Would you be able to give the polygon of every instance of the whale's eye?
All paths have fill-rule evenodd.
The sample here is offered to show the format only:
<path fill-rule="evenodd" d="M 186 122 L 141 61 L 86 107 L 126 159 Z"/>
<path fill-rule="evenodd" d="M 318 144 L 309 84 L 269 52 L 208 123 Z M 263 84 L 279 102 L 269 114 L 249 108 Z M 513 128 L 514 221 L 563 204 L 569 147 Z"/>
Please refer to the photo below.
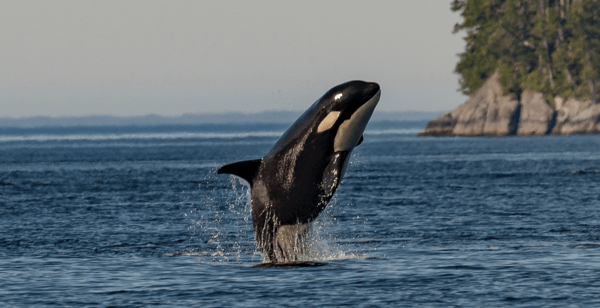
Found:
<path fill-rule="evenodd" d="M 334 125 L 340 114 L 340 112 L 338 111 L 332 111 L 322 120 L 318 127 L 317 132 L 322 132 L 329 129 Z"/>
<path fill-rule="evenodd" d="M 337 100 L 342 99 L 340 98 L 344 95 L 342 93 L 338 93 L 340 94 L 335 95 L 334 99 Z"/>

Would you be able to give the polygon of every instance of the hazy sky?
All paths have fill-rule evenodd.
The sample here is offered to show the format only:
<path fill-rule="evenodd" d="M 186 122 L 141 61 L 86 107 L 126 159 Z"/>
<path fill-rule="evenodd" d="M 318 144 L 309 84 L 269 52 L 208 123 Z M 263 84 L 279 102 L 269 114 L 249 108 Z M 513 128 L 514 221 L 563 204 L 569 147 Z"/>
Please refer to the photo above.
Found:
<path fill-rule="evenodd" d="M 450 1 L 433 0 L 353 1 L 148 1 L 48 1 L 0 0 L 0 117 L 104 115 L 128 116 L 149 114 L 172 115 L 191 113 L 236 111 L 253 112 L 268 110 L 304 110 L 330 88 L 345 81 L 356 79 L 378 82 L 382 88 L 382 96 L 377 112 L 410 110 L 429 111 L 449 110 L 464 102 L 467 98 L 457 92 L 458 84 L 453 69 L 464 46 L 462 35 L 451 34 L 453 26 L 461 17 L 450 11 Z"/>

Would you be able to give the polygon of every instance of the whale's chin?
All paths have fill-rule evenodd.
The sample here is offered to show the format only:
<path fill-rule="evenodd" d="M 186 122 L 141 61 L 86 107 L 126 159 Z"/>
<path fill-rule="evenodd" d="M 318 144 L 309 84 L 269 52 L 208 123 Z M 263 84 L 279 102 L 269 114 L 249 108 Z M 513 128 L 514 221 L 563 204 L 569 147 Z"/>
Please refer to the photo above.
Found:
<path fill-rule="evenodd" d="M 379 101 L 381 95 L 381 91 L 378 91 L 374 96 L 355 111 L 350 118 L 344 121 L 340 126 L 334 140 L 334 149 L 336 152 L 341 151 L 351 151 L 358 143 Z"/>

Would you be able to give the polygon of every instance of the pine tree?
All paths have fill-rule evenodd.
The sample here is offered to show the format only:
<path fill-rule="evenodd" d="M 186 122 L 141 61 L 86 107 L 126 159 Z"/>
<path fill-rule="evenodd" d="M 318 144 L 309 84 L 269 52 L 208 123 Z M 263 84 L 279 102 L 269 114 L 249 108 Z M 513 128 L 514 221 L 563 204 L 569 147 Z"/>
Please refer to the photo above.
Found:
<path fill-rule="evenodd" d="M 451 9 L 456 12 L 460 12 L 464 22 L 455 25 L 454 32 L 465 31 L 466 50 L 461 55 L 455 71 L 460 75 L 460 90 L 466 94 L 471 94 L 481 86 L 485 80 L 497 70 L 500 72 L 500 81 L 506 93 L 518 97 L 526 89 L 543 92 L 550 103 L 556 96 L 598 100 L 600 73 L 600 0 L 452 0 Z"/>

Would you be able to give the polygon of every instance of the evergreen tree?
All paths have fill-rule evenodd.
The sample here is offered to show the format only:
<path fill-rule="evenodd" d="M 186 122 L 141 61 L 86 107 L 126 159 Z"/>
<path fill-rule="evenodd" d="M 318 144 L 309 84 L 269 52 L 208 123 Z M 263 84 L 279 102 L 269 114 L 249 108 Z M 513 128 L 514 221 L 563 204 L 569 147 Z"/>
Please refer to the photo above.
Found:
<path fill-rule="evenodd" d="M 600 73 L 600 0 L 452 0 L 451 10 L 462 13 L 463 21 L 454 27 L 454 32 L 465 31 L 466 48 L 464 53 L 460 54 L 460 60 L 456 67 L 456 71 L 460 76 L 460 90 L 466 94 L 471 94 L 481 86 L 485 80 L 497 70 L 500 72 L 500 80 L 506 93 L 519 97 L 522 91 L 528 89 L 544 93 L 548 101 L 552 103 L 555 96 L 598 100 Z"/>

